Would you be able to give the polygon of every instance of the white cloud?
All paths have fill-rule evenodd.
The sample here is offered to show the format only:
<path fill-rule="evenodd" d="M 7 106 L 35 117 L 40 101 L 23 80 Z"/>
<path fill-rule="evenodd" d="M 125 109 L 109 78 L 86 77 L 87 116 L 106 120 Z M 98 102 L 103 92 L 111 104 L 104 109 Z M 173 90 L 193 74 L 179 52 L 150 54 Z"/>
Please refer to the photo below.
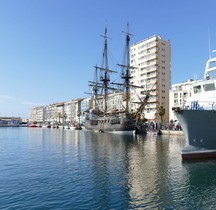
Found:
<path fill-rule="evenodd" d="M 28 101 L 23 101 L 22 104 L 27 105 L 40 106 L 42 106 L 42 104 L 34 102 Z"/>
<path fill-rule="evenodd" d="M 13 100 L 17 100 L 15 98 L 7 95 L 0 95 L 0 99 Z"/>
<path fill-rule="evenodd" d="M 17 104 L 28 105 L 38 106 L 42 106 L 42 103 L 38 103 L 30 101 L 23 101 L 21 100 L 8 95 L 0 95 L 0 103 L 3 103 L 4 100 L 12 101 L 16 101 Z"/>

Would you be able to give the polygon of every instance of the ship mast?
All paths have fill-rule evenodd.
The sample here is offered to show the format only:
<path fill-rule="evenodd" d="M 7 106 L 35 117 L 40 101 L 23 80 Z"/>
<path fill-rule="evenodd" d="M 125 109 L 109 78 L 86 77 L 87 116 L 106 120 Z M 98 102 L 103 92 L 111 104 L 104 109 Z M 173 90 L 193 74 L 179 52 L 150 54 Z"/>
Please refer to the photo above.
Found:
<path fill-rule="evenodd" d="M 109 69 L 108 62 L 108 49 L 107 38 L 108 40 L 107 32 L 107 28 L 105 28 L 105 32 L 104 35 L 100 35 L 104 38 L 104 43 L 103 56 L 102 63 L 101 67 L 95 67 L 100 70 L 101 74 L 100 75 L 100 81 L 102 82 L 101 86 L 96 86 L 103 89 L 104 93 L 104 113 L 108 112 L 107 111 L 107 102 L 108 90 L 118 90 L 109 86 L 110 79 L 109 74 L 110 73 L 116 73 L 118 72 Z"/>
<path fill-rule="evenodd" d="M 130 75 L 130 69 L 134 69 L 135 67 L 130 66 L 130 37 L 133 34 L 129 33 L 129 24 L 127 24 L 127 28 L 126 32 L 122 31 L 126 34 L 126 43 L 124 57 L 123 63 L 125 64 L 116 64 L 122 68 L 121 77 L 124 81 L 124 84 L 117 83 L 113 83 L 111 84 L 122 85 L 124 88 L 125 86 L 124 99 L 126 102 L 125 111 L 128 112 L 129 112 L 129 108 L 130 92 L 130 87 L 135 87 L 139 88 L 141 87 L 131 85 L 130 83 L 130 79 L 132 78 Z"/>
<path fill-rule="evenodd" d="M 130 36 L 133 35 L 129 33 L 129 24 L 127 24 L 127 32 L 125 32 L 126 34 L 126 47 L 125 51 L 126 61 L 126 69 L 124 73 L 122 70 L 122 79 L 126 80 L 125 81 L 126 89 L 125 101 L 126 99 L 126 112 L 130 111 L 129 110 L 129 105 L 130 93 L 130 89 L 129 84 L 130 86 L 130 80 L 132 77 L 130 75 L 130 45 L 129 47 L 130 40 Z"/>
<path fill-rule="evenodd" d="M 104 66 L 104 75 L 100 77 L 100 81 L 102 81 L 104 86 L 104 111 L 106 114 L 107 110 L 107 101 L 108 87 L 109 81 L 110 81 L 108 73 L 108 57 L 107 50 L 108 52 L 107 43 L 107 28 L 105 28 L 105 32 L 102 36 L 104 39 L 104 45 L 103 58 L 103 62 L 105 62 L 101 65 Z"/>
<path fill-rule="evenodd" d="M 93 95 L 94 106 L 97 112 L 98 111 L 99 111 L 98 96 L 99 87 L 101 86 L 101 83 L 98 82 L 98 68 L 99 67 L 95 66 L 95 76 L 94 81 L 87 81 L 90 83 L 89 86 L 92 87 L 92 91 Z"/>

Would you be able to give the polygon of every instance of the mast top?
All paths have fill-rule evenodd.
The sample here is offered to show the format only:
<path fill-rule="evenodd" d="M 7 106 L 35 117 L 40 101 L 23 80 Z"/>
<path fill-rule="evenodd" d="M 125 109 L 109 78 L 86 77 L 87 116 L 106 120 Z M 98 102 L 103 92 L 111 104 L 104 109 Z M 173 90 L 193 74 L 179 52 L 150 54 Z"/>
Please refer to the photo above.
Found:
<path fill-rule="evenodd" d="M 125 31 L 121 31 L 126 34 L 126 37 L 127 41 L 130 41 L 130 36 L 135 36 L 129 32 L 129 23 L 127 23 L 127 28 L 125 33 Z"/>
<path fill-rule="evenodd" d="M 111 39 L 111 38 L 107 36 L 107 27 L 105 27 L 105 30 L 104 35 L 99 35 L 102 37 L 106 39 L 108 38 Z"/>

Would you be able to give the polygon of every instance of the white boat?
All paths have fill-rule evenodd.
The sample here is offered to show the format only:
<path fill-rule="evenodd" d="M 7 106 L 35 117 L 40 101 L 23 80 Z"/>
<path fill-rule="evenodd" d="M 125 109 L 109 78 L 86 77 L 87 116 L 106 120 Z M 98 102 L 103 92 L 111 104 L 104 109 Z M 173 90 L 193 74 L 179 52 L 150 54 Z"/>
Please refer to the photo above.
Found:
<path fill-rule="evenodd" d="M 187 142 L 187 146 L 182 151 L 182 158 L 185 159 L 210 158 L 216 158 L 216 79 L 215 75 L 216 71 L 216 57 L 210 58 L 207 62 L 204 77 L 204 79 L 197 81 L 192 84 L 193 88 L 193 93 L 191 97 L 186 101 L 184 108 L 173 108 L 175 114 L 181 125 Z"/>
<path fill-rule="evenodd" d="M 64 128 L 65 129 L 70 129 L 70 126 L 69 125 L 65 125 Z"/>

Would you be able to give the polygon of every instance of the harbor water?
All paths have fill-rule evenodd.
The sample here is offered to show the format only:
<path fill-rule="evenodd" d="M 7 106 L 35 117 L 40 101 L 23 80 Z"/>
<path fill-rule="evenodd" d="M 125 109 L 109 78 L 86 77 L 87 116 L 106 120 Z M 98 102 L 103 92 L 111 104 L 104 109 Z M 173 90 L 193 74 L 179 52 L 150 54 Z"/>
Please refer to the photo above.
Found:
<path fill-rule="evenodd" d="M 216 160 L 205 160 L 183 162 L 181 158 L 181 150 L 185 145 L 184 136 L 166 135 L 157 136 L 153 134 L 141 135 L 127 135 L 100 133 L 89 131 L 69 130 L 38 128 L 23 128 L 0 128 L 0 209 L 70 209 L 192 209 L 215 209 L 216 201 Z"/>

